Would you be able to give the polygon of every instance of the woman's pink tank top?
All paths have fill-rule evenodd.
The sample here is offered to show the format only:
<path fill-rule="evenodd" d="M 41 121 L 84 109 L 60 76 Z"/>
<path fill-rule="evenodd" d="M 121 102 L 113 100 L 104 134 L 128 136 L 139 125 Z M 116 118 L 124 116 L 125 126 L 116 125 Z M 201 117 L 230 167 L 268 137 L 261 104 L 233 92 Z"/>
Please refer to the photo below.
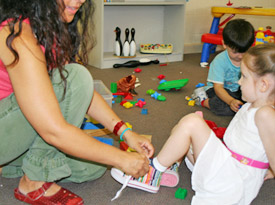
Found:
<path fill-rule="evenodd" d="M 0 58 L 0 100 L 4 99 L 12 93 L 13 93 L 13 88 L 8 74 L 7 70 L 5 66 L 1 60 Z M 7 26 L 9 20 L 6 20 L 0 24 L 0 30 L 5 26 Z M 30 24 L 29 20 L 27 19 L 26 19 L 22 21 L 28 24 Z M 45 51 L 45 50 L 43 46 L 41 46 L 41 50 L 42 49 L 44 53 Z"/>

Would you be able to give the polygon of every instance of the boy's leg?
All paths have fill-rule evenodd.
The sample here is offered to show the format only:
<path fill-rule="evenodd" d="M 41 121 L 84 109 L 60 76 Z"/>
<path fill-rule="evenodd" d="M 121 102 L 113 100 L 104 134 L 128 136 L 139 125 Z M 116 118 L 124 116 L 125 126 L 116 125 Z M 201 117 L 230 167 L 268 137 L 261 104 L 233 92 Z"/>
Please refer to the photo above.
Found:
<path fill-rule="evenodd" d="M 15 160 L 3 169 L 3 174 L 6 167 L 10 173 L 6 173 L 15 176 L 21 169 L 21 165 L 23 164 L 22 168 L 27 175 L 31 180 L 42 181 L 55 181 L 66 177 L 68 181 L 73 181 L 80 182 L 97 178 L 101 176 L 105 172 L 106 168 L 100 165 L 94 164 L 90 162 L 86 162 L 66 156 L 66 155 L 55 148 L 45 143 L 41 137 L 37 135 L 26 155 L 17 160 Z M 63 94 L 64 88 L 57 70 L 54 71 L 52 81 L 55 93 L 59 101 L 61 110 L 65 119 L 70 123 L 79 127 L 84 119 L 84 116 L 90 104 L 93 93 L 93 82 L 89 72 L 83 66 L 76 64 L 70 64 L 65 66 L 68 72 L 66 95 L 64 97 Z"/>
<path fill-rule="evenodd" d="M 232 110 L 231 110 L 230 106 L 223 101 L 214 93 L 212 98 L 211 96 L 208 101 L 209 107 L 210 110 L 217 115 L 224 116 L 234 116 L 235 114 L 236 113 Z M 229 95 L 236 99 L 240 100 L 241 96 L 240 91 L 234 92 L 232 92 L 226 89 Z"/>

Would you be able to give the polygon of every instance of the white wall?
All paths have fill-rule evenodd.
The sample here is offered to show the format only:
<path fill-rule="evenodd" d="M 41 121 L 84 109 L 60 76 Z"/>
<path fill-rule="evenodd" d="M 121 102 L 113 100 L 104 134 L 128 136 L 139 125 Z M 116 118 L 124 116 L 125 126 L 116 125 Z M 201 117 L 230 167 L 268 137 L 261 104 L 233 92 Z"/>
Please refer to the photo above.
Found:
<path fill-rule="evenodd" d="M 202 49 L 201 36 L 204 32 L 205 33 L 209 32 L 213 18 L 211 14 L 211 6 L 226 6 L 229 0 L 189 0 L 186 4 L 185 28 L 184 39 L 184 53 L 200 53 Z M 243 18 L 252 23 L 256 31 L 260 27 L 272 26 L 272 31 L 275 31 L 275 16 L 269 17 L 260 16 L 242 15 L 237 15 L 233 18 Z M 233 3 L 232 7 L 244 6 L 255 7 L 260 6 L 266 8 L 275 8 L 275 0 L 230 0 L 231 3 Z M 224 15 L 221 20 L 221 21 L 226 18 L 230 15 Z"/>

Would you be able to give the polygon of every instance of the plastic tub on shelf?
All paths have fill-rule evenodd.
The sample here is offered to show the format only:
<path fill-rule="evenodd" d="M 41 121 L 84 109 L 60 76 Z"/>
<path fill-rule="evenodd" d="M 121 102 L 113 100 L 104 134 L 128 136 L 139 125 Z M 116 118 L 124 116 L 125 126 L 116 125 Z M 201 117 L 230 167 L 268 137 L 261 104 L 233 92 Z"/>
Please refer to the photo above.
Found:
<path fill-rule="evenodd" d="M 103 97 L 110 107 L 112 107 L 112 100 L 113 96 L 111 92 L 105 85 L 101 80 L 94 80 L 94 89 Z"/>

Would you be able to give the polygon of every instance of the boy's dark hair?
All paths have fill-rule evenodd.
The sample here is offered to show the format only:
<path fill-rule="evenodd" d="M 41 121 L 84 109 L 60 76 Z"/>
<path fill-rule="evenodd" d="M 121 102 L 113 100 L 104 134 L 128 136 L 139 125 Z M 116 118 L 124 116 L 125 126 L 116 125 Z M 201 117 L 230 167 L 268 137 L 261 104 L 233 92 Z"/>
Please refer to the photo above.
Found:
<path fill-rule="evenodd" d="M 223 38 L 224 44 L 239 53 L 243 53 L 247 51 L 250 48 L 254 42 L 255 38 L 254 29 L 250 22 L 243 20 L 245 19 L 235 19 L 230 21 L 226 24 L 226 25 L 223 30 Z"/>

